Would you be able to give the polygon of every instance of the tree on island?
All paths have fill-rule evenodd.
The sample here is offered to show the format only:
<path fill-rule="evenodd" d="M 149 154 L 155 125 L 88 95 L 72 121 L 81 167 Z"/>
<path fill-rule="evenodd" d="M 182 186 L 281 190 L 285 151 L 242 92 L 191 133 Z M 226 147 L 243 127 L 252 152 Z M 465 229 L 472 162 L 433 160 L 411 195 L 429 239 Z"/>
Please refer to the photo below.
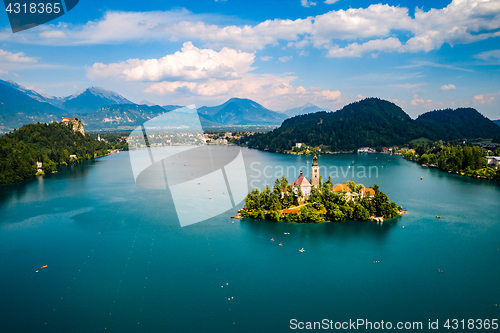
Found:
<path fill-rule="evenodd" d="M 379 190 L 378 184 L 373 186 L 374 196 L 357 194 L 364 186 L 351 181 L 347 182 L 348 186 L 357 192 L 348 197 L 345 192 L 333 192 L 331 179 L 322 184 L 318 188 L 312 187 L 310 196 L 306 199 L 299 187 L 295 194 L 283 175 L 281 179 L 276 179 L 272 192 L 268 185 L 261 193 L 256 189 L 251 191 L 245 199 L 245 207 L 241 212 L 242 216 L 257 219 L 265 219 L 275 221 L 283 221 L 301 223 L 317 223 L 329 221 L 340 221 L 349 220 L 366 221 L 372 216 L 383 217 L 387 219 L 399 216 L 402 208 L 397 206 L 395 202 L 390 202 L 388 196 Z M 295 208 L 300 203 L 300 207 Z"/>

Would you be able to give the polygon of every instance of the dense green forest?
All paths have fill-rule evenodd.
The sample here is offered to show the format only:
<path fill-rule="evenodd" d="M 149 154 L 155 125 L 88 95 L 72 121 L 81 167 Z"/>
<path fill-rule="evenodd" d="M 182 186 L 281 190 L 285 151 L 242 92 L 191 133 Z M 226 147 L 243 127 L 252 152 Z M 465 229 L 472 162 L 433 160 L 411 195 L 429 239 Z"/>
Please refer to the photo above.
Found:
<path fill-rule="evenodd" d="M 372 216 L 391 218 L 399 216 L 402 208 L 397 206 L 395 202 L 389 202 L 389 197 L 378 189 L 376 184 L 372 187 L 376 194 L 372 197 L 353 196 L 353 201 L 344 192 L 332 192 L 333 185 L 330 180 L 321 184 L 317 190 L 314 186 L 308 199 L 303 199 L 300 187 L 296 194 L 288 184 L 288 180 L 283 176 L 277 179 L 272 190 L 268 186 L 261 192 L 256 189 L 250 192 L 245 199 L 245 207 L 240 212 L 242 216 L 257 219 L 266 219 L 274 221 L 282 221 L 302 223 L 317 223 L 329 221 L 355 220 L 362 221 L 368 220 Z M 282 210 L 299 204 L 303 205 L 298 212 L 282 213 Z M 346 183 L 356 194 L 363 186 L 350 181 Z"/>
<path fill-rule="evenodd" d="M 415 121 L 424 125 L 433 135 L 437 139 L 446 140 L 450 140 L 466 138 L 487 138 L 498 137 L 500 134 L 500 127 L 473 108 L 459 108 L 455 110 L 449 109 L 432 111 L 422 114 Z"/>
<path fill-rule="evenodd" d="M 421 164 L 437 166 L 440 170 L 459 174 L 466 176 L 485 178 L 495 180 L 500 180 L 500 168 L 495 170 L 487 166 L 486 158 L 487 152 L 480 147 L 476 146 L 445 144 L 436 142 L 432 144 L 419 144 L 415 146 L 415 153 L 409 151 L 404 153 L 404 157 L 410 160 L 415 161 Z M 491 153 L 495 156 L 500 156 L 500 147 Z"/>
<path fill-rule="evenodd" d="M 39 123 L 26 125 L 10 133 L 0 137 L 0 184 L 5 184 L 20 181 L 33 176 L 37 173 L 36 162 L 42 162 L 42 169 L 44 173 L 54 172 L 58 166 L 66 165 L 105 155 L 112 149 L 123 148 L 123 143 L 115 139 L 114 144 L 103 141 L 98 141 L 95 136 L 82 134 L 78 132 L 73 132 L 71 128 L 65 125 L 55 122 L 50 124 Z"/>
<path fill-rule="evenodd" d="M 482 137 L 495 137 L 500 136 L 500 127 L 473 109 L 464 109 L 436 111 L 430 112 L 431 115 L 424 114 L 416 120 L 412 120 L 400 107 L 388 101 L 375 98 L 369 98 L 350 104 L 335 112 L 319 112 L 305 115 L 301 115 L 285 120 L 279 128 L 267 133 L 260 133 L 240 139 L 241 144 L 248 142 L 250 148 L 265 149 L 275 152 L 284 152 L 291 149 L 298 142 L 315 147 L 320 146 L 325 147 L 330 151 L 350 151 L 362 147 L 383 147 L 398 146 L 408 144 L 411 140 L 423 137 L 433 140 L 440 140 Z"/>

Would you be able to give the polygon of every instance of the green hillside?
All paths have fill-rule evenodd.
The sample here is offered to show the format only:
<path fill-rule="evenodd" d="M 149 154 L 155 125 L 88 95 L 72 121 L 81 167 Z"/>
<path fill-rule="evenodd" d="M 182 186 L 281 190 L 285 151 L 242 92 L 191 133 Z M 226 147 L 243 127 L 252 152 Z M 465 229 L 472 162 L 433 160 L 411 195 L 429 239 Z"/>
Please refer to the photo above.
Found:
<path fill-rule="evenodd" d="M 459 108 L 455 110 L 450 109 L 431 111 L 421 115 L 415 120 L 419 123 L 423 125 L 439 139 L 446 140 L 480 138 L 488 138 L 500 136 L 500 127 L 473 108 Z"/>
<path fill-rule="evenodd" d="M 77 132 L 73 132 L 70 127 L 57 123 L 46 124 L 39 123 L 26 125 L 18 129 L 13 132 L 0 137 L 0 184 L 5 184 L 20 181 L 34 176 L 37 173 L 36 162 L 43 162 L 42 170 L 46 173 L 54 172 L 56 167 L 79 162 L 107 154 L 109 150 L 116 147 L 103 141 L 99 141 L 94 137 Z M 69 157 L 76 154 L 76 158 Z"/>
<path fill-rule="evenodd" d="M 376 98 L 370 98 L 348 105 L 336 112 L 319 112 L 305 115 L 301 115 L 285 120 L 282 126 L 269 133 L 253 135 L 249 140 L 249 147 L 264 149 L 266 146 L 271 151 L 283 151 L 289 149 L 297 142 L 306 143 L 313 146 L 325 145 L 330 146 L 332 151 L 352 150 L 365 146 L 384 146 L 401 145 L 407 143 L 413 139 L 431 136 L 425 129 L 420 127 L 398 106 L 390 102 Z"/>
<path fill-rule="evenodd" d="M 420 116 L 417 120 L 413 120 L 398 106 L 388 101 L 376 98 L 368 98 L 361 101 L 350 104 L 335 112 L 321 112 L 293 117 L 284 121 L 282 126 L 271 132 L 254 135 L 245 140 L 250 148 L 267 149 L 271 151 L 282 152 L 290 149 L 298 142 L 313 146 L 329 146 L 331 151 L 348 151 L 367 146 L 371 147 L 396 146 L 408 144 L 411 140 L 442 140 L 471 139 L 481 137 L 500 137 L 500 127 L 474 109 L 441 110 L 428 112 Z"/>

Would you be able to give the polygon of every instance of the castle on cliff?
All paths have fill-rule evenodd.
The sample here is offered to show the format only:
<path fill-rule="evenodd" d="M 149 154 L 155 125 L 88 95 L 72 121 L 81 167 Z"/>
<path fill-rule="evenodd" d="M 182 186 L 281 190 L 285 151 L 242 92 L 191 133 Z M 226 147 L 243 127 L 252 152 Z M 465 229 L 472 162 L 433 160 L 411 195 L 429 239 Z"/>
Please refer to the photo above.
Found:
<path fill-rule="evenodd" d="M 72 126 L 72 130 L 75 132 L 79 132 L 83 135 L 85 135 L 84 128 L 83 124 L 76 118 L 72 118 L 62 117 L 61 125 L 62 124 L 63 124 L 67 126 Z"/>

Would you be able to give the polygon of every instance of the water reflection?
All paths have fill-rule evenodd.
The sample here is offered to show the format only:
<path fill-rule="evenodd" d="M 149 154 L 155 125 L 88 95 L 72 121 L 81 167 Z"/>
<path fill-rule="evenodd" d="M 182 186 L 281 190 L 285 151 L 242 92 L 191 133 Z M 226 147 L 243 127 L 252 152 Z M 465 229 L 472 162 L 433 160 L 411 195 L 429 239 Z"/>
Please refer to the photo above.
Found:
<path fill-rule="evenodd" d="M 282 236 L 293 238 L 294 241 L 309 242 L 334 242 L 339 244 L 352 242 L 352 240 L 384 243 L 395 229 L 400 218 L 390 220 L 386 221 L 382 224 L 370 221 L 359 222 L 355 221 L 347 221 L 326 223 L 314 224 L 302 224 L 282 222 L 275 222 L 263 220 L 246 219 L 242 219 L 240 225 L 242 229 L 259 237 L 276 237 L 281 240 Z M 285 233 L 290 233 L 290 235 L 285 235 Z"/>

